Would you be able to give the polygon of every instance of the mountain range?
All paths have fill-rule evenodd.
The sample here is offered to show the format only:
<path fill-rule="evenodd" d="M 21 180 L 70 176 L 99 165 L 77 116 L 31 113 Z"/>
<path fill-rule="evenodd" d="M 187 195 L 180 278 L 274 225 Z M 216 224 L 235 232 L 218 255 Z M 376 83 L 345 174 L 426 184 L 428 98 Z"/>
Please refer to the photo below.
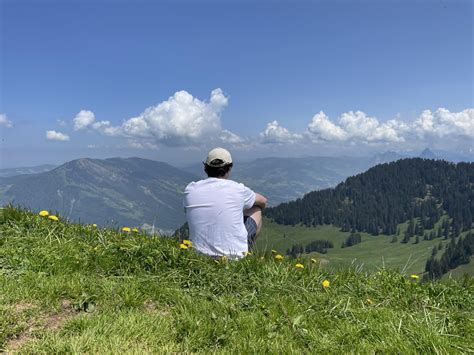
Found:
<path fill-rule="evenodd" d="M 21 175 L 26 174 L 34 174 L 49 171 L 55 168 L 56 166 L 57 165 L 45 164 L 37 166 L 29 167 L 7 168 L 0 169 L 0 177 L 5 177 Z"/>
<path fill-rule="evenodd" d="M 4 205 L 9 202 L 36 210 L 44 209 L 53 210 L 72 220 L 105 225 L 115 224 L 148 227 L 153 225 L 168 231 L 177 227 L 184 222 L 184 214 L 182 208 L 182 192 L 189 182 L 205 178 L 202 163 L 180 169 L 165 163 L 139 158 L 92 159 L 84 158 L 71 161 L 51 170 L 34 174 L 26 174 L 0 178 L 0 203 Z M 230 177 L 269 197 L 270 205 L 274 205 L 300 197 L 310 191 L 331 187 L 342 181 L 348 176 L 361 172 L 374 164 L 373 158 L 361 158 L 308 157 L 304 158 L 267 158 L 235 164 Z"/>
<path fill-rule="evenodd" d="M 334 186 L 349 176 L 362 172 L 375 164 L 373 158 L 325 157 L 285 158 L 272 157 L 258 159 L 248 162 L 236 163 L 232 169 L 230 178 L 243 183 L 268 198 L 270 206 L 275 206 L 281 203 L 295 199 L 310 191 L 322 189 Z M 183 169 L 200 178 L 205 178 L 202 162 Z"/>
<path fill-rule="evenodd" d="M 80 159 L 69 162 L 47 172 L 4 178 L 0 179 L 0 200 L 2 204 L 9 202 L 36 210 L 45 209 L 58 212 L 63 216 L 73 220 L 104 225 L 119 225 L 142 226 L 147 223 L 156 225 L 163 229 L 172 229 L 183 222 L 182 201 L 182 188 L 196 177 L 165 163 L 137 158 L 113 158 L 104 160 L 96 159 Z"/>
<path fill-rule="evenodd" d="M 86 223 L 130 225 L 146 228 L 155 226 L 163 230 L 170 231 L 181 225 L 185 219 L 182 207 L 182 192 L 189 182 L 205 178 L 202 163 L 182 168 L 177 168 L 166 163 L 138 158 L 126 158 L 92 159 L 85 158 L 71 161 L 60 166 L 42 166 L 30 168 L 16 168 L 22 175 L 12 176 L 13 169 L 0 169 L 0 205 L 11 203 L 36 210 L 45 209 L 56 211 L 72 220 L 79 220 Z M 296 199 L 311 191 L 333 187 L 350 176 L 360 173 L 377 164 L 398 160 L 403 156 L 394 152 L 388 152 L 364 158 L 342 157 L 262 158 L 247 162 L 236 162 L 230 177 L 267 196 L 271 206 Z M 36 173 L 24 174 L 31 171 Z"/>

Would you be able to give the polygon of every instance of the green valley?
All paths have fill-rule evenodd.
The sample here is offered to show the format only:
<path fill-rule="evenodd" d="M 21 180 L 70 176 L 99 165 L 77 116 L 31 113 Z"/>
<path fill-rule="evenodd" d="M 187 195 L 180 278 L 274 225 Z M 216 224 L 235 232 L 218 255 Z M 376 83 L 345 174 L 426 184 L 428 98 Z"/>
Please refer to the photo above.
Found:
<path fill-rule="evenodd" d="M 313 227 L 308 227 L 301 225 L 291 226 L 278 224 L 268 219 L 264 219 L 264 226 L 257 242 L 257 251 L 267 253 L 273 249 L 284 255 L 293 244 L 307 244 L 315 240 L 328 240 L 333 242 L 335 248 L 329 248 L 325 254 L 315 252 L 301 255 L 304 259 L 315 258 L 325 269 L 334 270 L 350 267 L 368 271 L 373 271 L 384 267 L 396 269 L 407 274 L 423 274 L 427 260 L 431 255 L 433 247 L 438 247 L 441 242 L 443 248 L 440 253 L 444 252 L 444 246 L 451 241 L 438 238 L 431 240 L 420 239 L 419 243 L 415 244 L 415 238 L 406 244 L 400 242 L 402 238 L 398 236 L 397 242 L 392 243 L 393 236 L 383 235 L 374 236 L 367 233 L 361 233 L 362 243 L 351 247 L 341 248 L 342 244 L 350 234 L 349 232 L 342 232 L 339 227 L 328 225 Z M 470 275 L 474 275 L 471 264 L 459 266 L 459 271 L 453 270 L 453 276 L 460 276 L 464 274 L 463 270 Z M 408 223 L 400 225 L 400 233 L 404 232 Z"/>

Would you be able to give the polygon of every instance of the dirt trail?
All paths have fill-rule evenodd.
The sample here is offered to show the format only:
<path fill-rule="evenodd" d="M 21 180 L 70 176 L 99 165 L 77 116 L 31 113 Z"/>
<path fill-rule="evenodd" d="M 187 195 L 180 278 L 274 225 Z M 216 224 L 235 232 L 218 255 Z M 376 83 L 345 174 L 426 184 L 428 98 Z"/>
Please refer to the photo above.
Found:
<path fill-rule="evenodd" d="M 61 310 L 57 313 L 46 315 L 42 315 L 32 321 L 32 322 L 23 332 L 6 342 L 5 349 L 5 354 L 18 352 L 26 343 L 35 340 L 34 333 L 41 330 L 46 330 L 57 331 L 69 320 L 77 316 L 78 314 L 72 307 L 70 302 L 64 299 L 61 304 Z M 14 309 L 16 313 L 22 313 L 37 307 L 34 305 L 26 303 L 14 305 Z"/>

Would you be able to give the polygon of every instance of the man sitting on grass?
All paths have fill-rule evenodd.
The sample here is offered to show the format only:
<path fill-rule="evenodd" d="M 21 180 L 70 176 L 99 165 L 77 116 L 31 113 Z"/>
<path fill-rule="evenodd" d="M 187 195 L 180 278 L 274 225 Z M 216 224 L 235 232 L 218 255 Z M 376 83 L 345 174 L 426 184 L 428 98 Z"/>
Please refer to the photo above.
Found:
<path fill-rule="evenodd" d="M 232 258 L 241 258 L 247 253 L 254 243 L 262 225 L 262 209 L 266 206 L 267 199 L 260 194 L 254 192 L 242 184 L 228 179 L 233 165 L 231 155 L 226 149 L 216 148 L 210 151 L 204 164 L 204 169 L 209 178 L 195 182 L 191 182 L 185 189 L 184 205 L 189 231 L 190 239 L 198 252 L 215 257 L 226 256 Z"/>

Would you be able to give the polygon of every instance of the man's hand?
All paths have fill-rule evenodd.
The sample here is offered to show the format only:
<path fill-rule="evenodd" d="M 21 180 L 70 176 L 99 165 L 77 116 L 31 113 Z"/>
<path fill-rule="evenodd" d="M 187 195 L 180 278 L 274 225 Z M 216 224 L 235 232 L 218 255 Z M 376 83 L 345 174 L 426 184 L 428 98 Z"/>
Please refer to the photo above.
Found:
<path fill-rule="evenodd" d="M 262 195 L 258 193 L 255 193 L 256 197 L 255 196 L 255 201 L 254 206 L 260 207 L 262 210 L 266 207 L 267 199 Z"/>

